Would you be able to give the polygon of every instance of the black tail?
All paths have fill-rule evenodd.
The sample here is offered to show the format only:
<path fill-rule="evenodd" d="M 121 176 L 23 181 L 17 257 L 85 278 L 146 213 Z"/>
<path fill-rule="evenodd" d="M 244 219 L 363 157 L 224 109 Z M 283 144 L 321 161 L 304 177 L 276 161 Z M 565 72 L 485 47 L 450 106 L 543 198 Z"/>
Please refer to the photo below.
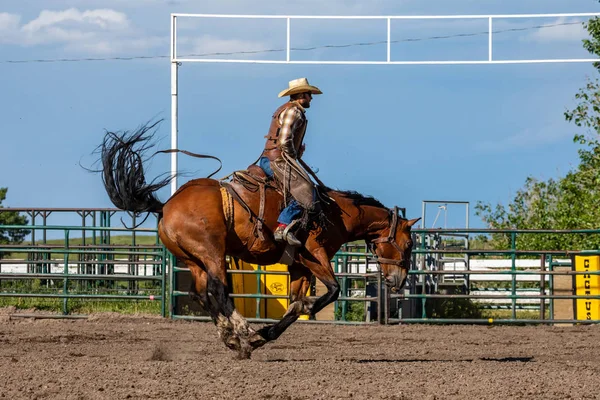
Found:
<path fill-rule="evenodd" d="M 155 134 L 150 131 L 158 125 L 162 119 L 150 125 L 145 124 L 133 132 L 126 131 L 122 133 L 107 132 L 101 147 L 102 173 L 103 182 L 110 199 L 117 208 L 135 213 L 156 212 L 160 213 L 164 204 L 155 196 L 155 192 L 169 184 L 173 177 L 158 178 L 147 184 L 144 174 L 142 157 L 145 151 L 154 146 L 149 142 Z"/>

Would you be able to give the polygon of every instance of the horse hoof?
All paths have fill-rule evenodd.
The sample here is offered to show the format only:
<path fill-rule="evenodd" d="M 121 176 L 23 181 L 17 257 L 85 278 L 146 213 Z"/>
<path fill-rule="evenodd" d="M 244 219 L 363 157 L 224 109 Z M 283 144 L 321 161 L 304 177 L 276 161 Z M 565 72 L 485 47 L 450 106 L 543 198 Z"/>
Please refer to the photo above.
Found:
<path fill-rule="evenodd" d="M 267 343 L 267 341 L 264 337 L 257 333 L 254 333 L 253 335 L 249 337 L 248 341 L 250 345 L 253 349 L 256 349 L 263 346 L 263 345 Z"/>
<path fill-rule="evenodd" d="M 239 338 L 232 336 L 227 340 L 225 341 L 225 345 L 230 349 L 235 351 L 239 351 L 241 346 Z"/>

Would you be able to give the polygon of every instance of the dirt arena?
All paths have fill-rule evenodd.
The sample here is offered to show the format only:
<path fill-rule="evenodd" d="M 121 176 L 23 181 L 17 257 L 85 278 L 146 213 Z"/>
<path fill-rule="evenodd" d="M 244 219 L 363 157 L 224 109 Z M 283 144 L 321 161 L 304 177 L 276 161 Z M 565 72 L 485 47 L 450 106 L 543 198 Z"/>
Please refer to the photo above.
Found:
<path fill-rule="evenodd" d="M 344 326 L 295 324 L 280 339 L 255 352 L 251 360 L 236 361 L 233 353 L 217 341 L 214 325 L 207 323 L 165 320 L 155 317 L 125 317 L 117 315 L 98 315 L 86 320 L 41 320 L 9 318 L 6 312 L 0 313 L 0 398 L 17 399 L 496 399 L 600 399 L 600 326 L 546 327 L 427 326 L 423 325 L 393 326 Z"/>

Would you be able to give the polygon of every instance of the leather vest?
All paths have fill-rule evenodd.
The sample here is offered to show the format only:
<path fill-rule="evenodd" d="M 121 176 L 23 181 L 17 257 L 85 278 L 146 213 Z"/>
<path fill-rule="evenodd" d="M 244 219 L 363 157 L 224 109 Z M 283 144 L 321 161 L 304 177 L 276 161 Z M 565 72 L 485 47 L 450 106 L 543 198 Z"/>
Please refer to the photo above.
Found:
<path fill-rule="evenodd" d="M 271 161 L 273 161 L 281 156 L 281 151 L 279 139 L 279 135 L 281 127 L 280 117 L 283 112 L 289 108 L 294 107 L 300 107 L 300 106 L 291 101 L 282 105 L 274 112 L 268 134 L 264 137 L 267 139 L 262 156 L 266 157 Z M 301 111 L 302 116 L 302 122 L 293 133 L 294 136 L 293 140 L 296 153 L 298 152 L 302 144 L 306 130 L 307 124 L 307 120 L 304 115 L 304 112 Z"/>

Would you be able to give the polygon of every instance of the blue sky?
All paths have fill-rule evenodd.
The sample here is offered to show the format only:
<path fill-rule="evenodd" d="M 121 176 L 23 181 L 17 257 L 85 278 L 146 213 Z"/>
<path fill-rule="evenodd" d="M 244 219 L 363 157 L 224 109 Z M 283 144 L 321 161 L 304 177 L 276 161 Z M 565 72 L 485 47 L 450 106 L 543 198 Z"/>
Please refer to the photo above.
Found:
<path fill-rule="evenodd" d="M 310 110 L 305 159 L 329 186 L 371 194 L 389 206 L 407 207 L 409 217 L 421 216 L 422 200 L 456 200 L 507 204 L 529 175 L 542 179 L 563 175 L 577 163 L 576 147 L 571 141 L 575 127 L 564 122 L 563 112 L 574 105 L 574 95 L 595 70 L 587 64 L 417 66 L 340 66 L 188 63 L 180 67 L 180 149 L 216 155 L 224 161 L 219 177 L 247 166 L 260 154 L 273 110 L 283 101 L 276 96 L 292 78 L 306 77 L 325 92 L 315 97 Z M 0 1 L 0 128 L 0 186 L 9 188 L 5 207 L 112 207 L 98 176 L 85 171 L 78 164 L 92 165 L 96 158 L 91 153 L 101 141 L 105 130 L 131 129 L 152 118 L 165 118 L 158 132 L 160 149 L 170 147 L 170 67 L 168 58 L 122 61 L 38 62 L 8 63 L 13 60 L 98 58 L 169 55 L 170 13 L 270 14 L 283 15 L 433 15 L 600 12 L 600 4 L 593 0 L 477 0 L 396 0 L 354 1 L 348 0 L 264 1 L 52 0 Z M 180 54 L 270 49 L 285 46 L 285 27 L 280 21 L 233 23 L 229 21 L 204 22 L 180 19 Z M 556 27 L 498 33 L 493 42 L 497 59 L 588 57 L 581 47 L 584 32 L 580 25 L 561 25 Z M 305 47 L 386 40 L 384 21 L 296 21 L 293 26 L 292 47 Z M 481 59 L 487 57 L 486 35 L 392 44 L 392 59 Z M 488 30 L 486 21 L 394 21 L 392 40 L 482 32 Z M 292 52 L 293 60 L 378 60 L 385 56 L 385 44 Z M 215 162 L 180 157 L 180 168 L 189 174 L 184 180 L 212 173 Z M 547 20 L 500 20 L 494 27 L 501 30 L 577 21 L 552 18 Z M 464 206 L 450 206 L 447 226 L 464 227 Z M 169 170 L 169 155 L 155 157 L 148 170 L 151 177 Z M 433 222 L 438 208 L 428 209 L 428 228 Z M 483 226 L 480 220 L 471 214 L 471 226 Z M 281 52 L 251 57 L 278 58 Z M 168 187 L 159 194 L 164 201 L 169 195 Z M 443 215 L 435 226 L 443 226 Z"/>

